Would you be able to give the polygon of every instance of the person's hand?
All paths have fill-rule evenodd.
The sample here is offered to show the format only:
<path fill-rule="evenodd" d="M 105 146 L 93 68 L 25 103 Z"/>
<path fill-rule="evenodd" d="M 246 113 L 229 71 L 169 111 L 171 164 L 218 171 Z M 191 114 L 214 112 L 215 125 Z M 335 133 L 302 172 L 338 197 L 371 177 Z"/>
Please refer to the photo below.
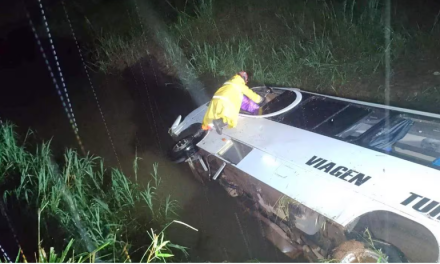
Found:
<path fill-rule="evenodd" d="M 266 86 L 266 90 L 267 88 L 266 93 L 266 94 L 273 93 L 274 93 L 273 89 L 270 87 Z"/>

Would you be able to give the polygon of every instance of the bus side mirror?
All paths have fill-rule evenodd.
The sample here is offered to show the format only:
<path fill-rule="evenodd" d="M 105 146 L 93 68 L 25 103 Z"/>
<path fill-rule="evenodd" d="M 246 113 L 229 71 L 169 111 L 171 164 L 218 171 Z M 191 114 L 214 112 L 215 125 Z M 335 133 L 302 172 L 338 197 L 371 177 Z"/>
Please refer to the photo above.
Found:
<path fill-rule="evenodd" d="M 179 115 L 172 125 L 168 132 L 171 136 L 174 132 L 174 131 L 180 123 L 181 121 L 181 117 L 182 119 L 181 115 Z"/>

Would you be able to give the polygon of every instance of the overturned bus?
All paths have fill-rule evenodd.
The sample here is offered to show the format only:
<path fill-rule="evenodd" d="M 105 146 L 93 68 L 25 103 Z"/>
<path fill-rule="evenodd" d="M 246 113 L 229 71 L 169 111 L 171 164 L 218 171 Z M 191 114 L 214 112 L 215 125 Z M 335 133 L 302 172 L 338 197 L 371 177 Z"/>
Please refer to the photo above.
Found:
<path fill-rule="evenodd" d="M 286 254 L 294 258 L 301 252 L 313 260 L 326 259 L 335 259 L 342 262 L 377 261 L 386 259 L 391 262 L 437 262 L 439 258 L 440 220 L 440 170 L 440 115 L 312 93 L 292 88 L 272 87 L 266 104 L 262 106 L 259 116 L 241 112 L 238 126 L 234 129 L 224 129 L 222 136 L 214 131 L 200 131 L 200 125 L 208 104 L 200 106 L 182 120 L 180 116 L 170 129 L 169 134 L 177 141 L 169 153 L 173 161 L 189 163 L 202 178 L 219 181 L 231 195 L 241 200 L 265 226 L 265 236 Z M 254 87 L 254 92 L 264 94 L 268 87 Z"/>

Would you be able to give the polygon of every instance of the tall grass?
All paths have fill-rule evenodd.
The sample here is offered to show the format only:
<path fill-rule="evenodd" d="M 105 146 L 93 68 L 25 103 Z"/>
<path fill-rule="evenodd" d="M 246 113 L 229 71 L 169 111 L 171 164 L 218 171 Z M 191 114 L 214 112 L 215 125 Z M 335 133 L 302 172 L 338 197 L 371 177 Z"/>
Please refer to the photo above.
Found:
<path fill-rule="evenodd" d="M 246 69 L 252 72 L 255 81 L 262 83 L 296 86 L 312 86 L 316 89 L 339 85 L 358 76 L 373 73 L 381 66 L 384 47 L 383 42 L 383 34 L 382 11 L 378 0 L 370 0 L 366 6 L 362 6 L 354 0 L 346 0 L 339 4 L 325 1 L 303 1 L 292 3 L 283 2 L 270 10 L 274 15 L 269 19 L 261 15 L 250 18 L 242 18 L 232 15 L 226 19 L 222 19 L 212 13 L 212 1 L 202 1 L 202 5 L 209 5 L 200 10 L 194 18 L 182 13 L 179 22 L 173 25 L 173 30 L 187 48 L 193 66 L 199 74 L 208 73 L 226 77 L 241 69 Z M 393 53 L 396 57 L 401 51 L 405 41 L 399 33 L 393 32 Z M 255 6 L 255 9 L 247 12 L 257 11 L 260 6 Z"/>
<path fill-rule="evenodd" d="M 124 67 L 134 65 L 147 55 L 154 56 L 160 63 L 163 71 L 180 79 L 185 88 L 202 87 L 196 80 L 201 77 L 225 80 L 239 70 L 245 70 L 251 73 L 253 84 L 262 84 L 304 88 L 302 89 L 383 103 L 384 97 L 382 90 L 385 46 L 384 39 L 384 19 L 383 0 L 349 0 L 333 1 L 311 0 L 307 1 L 271 0 L 252 1 L 238 0 L 199 0 L 189 1 L 186 9 L 178 12 L 175 19 L 166 21 L 148 7 L 139 13 L 140 19 L 135 23 L 134 15 L 120 18 L 125 25 L 133 25 L 124 34 L 103 25 L 105 35 L 97 34 L 99 40 L 94 59 L 101 69 L 108 71 L 120 70 Z M 398 72 L 410 71 L 415 60 L 419 62 L 428 59 L 431 64 L 421 66 L 430 67 L 435 64 L 434 58 L 439 58 L 440 32 L 439 13 L 433 15 L 431 25 L 420 26 L 409 19 L 411 10 L 398 1 L 394 1 L 391 22 L 391 66 Z M 409 92 L 400 84 L 391 90 L 391 103 L 406 107 L 415 107 L 432 112 L 435 107 L 426 106 L 437 104 L 440 98 L 435 92 L 420 93 L 416 91 Z M 133 3 L 127 7 L 130 14 L 135 14 Z M 132 0 L 140 6 L 147 0 Z M 206 87 L 211 93 L 219 87 Z M 439 88 L 433 83 L 433 90 Z M 417 102 L 427 102 L 420 106 Z"/>
<path fill-rule="evenodd" d="M 133 248 L 146 250 L 156 245 L 155 239 L 163 239 L 165 233 L 161 231 L 157 236 L 154 230 L 160 230 L 168 225 L 172 218 L 176 217 L 176 210 L 177 202 L 168 197 L 163 200 L 156 195 L 156 191 L 160 186 L 161 182 L 157 164 L 154 164 L 150 180 L 146 187 L 130 180 L 120 171 L 116 169 L 105 169 L 102 158 L 89 155 L 82 157 L 73 150 L 66 150 L 62 162 L 55 163 L 51 153 L 49 143 L 38 144 L 34 152 L 29 151 L 26 145 L 21 143 L 13 131 L 12 125 L 7 124 L 0 127 L 0 173 L 5 201 L 18 203 L 19 206 L 27 208 L 30 219 L 37 217 L 38 221 L 38 241 L 54 241 L 63 245 L 66 238 L 73 238 L 76 242 L 72 245 L 68 244 L 65 248 L 71 247 L 77 252 L 90 252 L 102 261 L 124 261 Z M 52 248 L 47 256 L 44 252 L 44 258 L 39 260 L 58 259 Z M 160 249 L 171 255 L 169 248 L 185 249 L 168 242 L 166 248 Z M 135 160 L 134 168 L 137 176 L 137 160 Z M 139 261 L 137 254 L 131 256 Z M 43 248 L 44 244 L 38 247 Z"/>
<path fill-rule="evenodd" d="M 232 4 L 209 0 L 198 1 L 193 15 L 180 12 L 175 23 L 170 23 L 166 33 L 162 33 L 162 55 L 158 49 L 154 55 L 164 58 L 167 62 L 201 75 L 207 73 L 215 76 L 228 77 L 238 70 L 245 69 L 252 72 L 256 82 L 295 86 L 312 86 L 321 87 L 341 84 L 358 76 L 376 72 L 382 65 L 384 45 L 383 40 L 383 26 L 382 9 L 379 0 L 370 0 L 363 4 L 353 0 L 347 0 L 335 3 L 324 1 L 281 1 L 276 5 L 271 5 L 269 1 L 264 1 L 248 3 L 248 9 L 240 10 L 243 1 Z M 103 57 L 98 55 L 98 61 L 107 68 L 117 64 L 121 56 L 128 62 L 134 57 L 131 53 L 139 50 L 139 40 L 146 37 L 149 33 L 133 30 L 125 40 L 113 35 L 100 38 L 100 50 L 112 55 Z M 394 58 L 399 55 L 405 44 L 405 39 L 400 32 L 392 32 L 392 49 Z M 145 23 L 147 31 L 152 27 Z M 147 54 L 140 52 L 137 57 Z M 267 10 L 264 14 L 259 10 Z"/>
<path fill-rule="evenodd" d="M 57 253 L 54 247 L 50 247 L 49 252 L 42 248 L 39 249 L 37 262 L 40 263 L 83 263 L 88 262 L 92 263 L 96 262 L 96 257 L 97 253 L 109 245 L 107 244 L 103 245 L 92 252 L 87 252 L 76 254 L 73 250 L 73 244 L 75 240 L 71 239 L 64 249 L 59 253 Z M 18 260 L 15 261 L 18 262 Z"/>

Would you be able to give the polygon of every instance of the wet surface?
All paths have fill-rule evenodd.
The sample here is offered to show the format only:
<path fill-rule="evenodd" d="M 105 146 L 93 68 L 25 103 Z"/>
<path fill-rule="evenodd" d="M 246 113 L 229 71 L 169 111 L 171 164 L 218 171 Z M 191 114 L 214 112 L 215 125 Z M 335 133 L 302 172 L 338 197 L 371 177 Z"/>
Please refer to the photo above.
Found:
<path fill-rule="evenodd" d="M 163 180 L 161 193 L 170 195 L 180 203 L 180 211 L 178 219 L 197 228 L 198 232 L 179 226 L 173 226 L 170 230 L 170 238 L 173 242 L 190 248 L 190 256 L 188 261 L 246 261 L 255 259 L 271 262 L 289 261 L 290 260 L 261 236 L 261 224 L 247 212 L 215 182 L 203 185 L 194 178 L 187 164 L 173 164 L 168 162 L 163 154 L 173 143 L 167 134 L 168 127 L 179 114 L 185 115 L 193 109 L 194 105 L 188 92 L 179 87 L 178 81 L 161 73 L 154 65 L 154 60 L 148 58 L 117 76 L 113 75 L 92 74 L 92 80 L 103 116 L 100 112 L 89 83 L 72 42 L 68 40 L 55 39 L 55 44 L 64 43 L 57 46 L 61 65 L 81 138 L 87 152 L 104 157 L 107 166 L 120 167 L 128 177 L 132 176 L 132 164 L 136 154 L 142 159 L 139 170 L 139 178 L 144 182 L 149 181 L 149 173 L 154 162 L 159 162 L 159 173 Z M 59 155 L 68 147 L 79 149 L 73 132 L 40 53 L 32 59 L 12 62 L 14 67 L 3 65 L 0 71 L 0 77 L 2 81 L 0 101 L 0 117 L 4 120 L 9 120 L 18 126 L 16 131 L 23 135 L 29 128 L 33 130 L 37 139 L 47 141 L 52 139 L 52 148 L 55 155 Z M 20 240 L 25 241 L 23 227 L 17 226 Z M 33 42 L 28 41 L 28 48 L 35 48 Z M 3 226 L 1 230 L 9 228 Z"/>

